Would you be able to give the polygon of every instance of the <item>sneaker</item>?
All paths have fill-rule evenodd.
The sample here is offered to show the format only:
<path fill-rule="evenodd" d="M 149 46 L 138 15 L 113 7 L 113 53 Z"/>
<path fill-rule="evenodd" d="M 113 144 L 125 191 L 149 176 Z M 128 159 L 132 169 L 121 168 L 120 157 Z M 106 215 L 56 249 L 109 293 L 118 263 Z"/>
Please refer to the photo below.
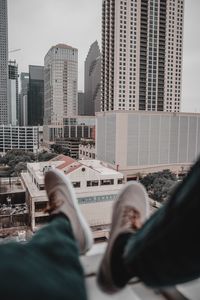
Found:
<path fill-rule="evenodd" d="M 111 263 L 111 259 L 113 255 L 114 246 L 116 241 L 120 235 L 129 234 L 135 233 L 137 229 L 139 229 L 145 221 L 149 214 L 149 204 L 148 197 L 147 193 L 144 188 L 140 183 L 134 182 L 128 182 L 121 191 L 118 196 L 113 208 L 112 222 L 111 227 L 110 236 L 107 247 L 98 272 L 97 280 L 98 284 L 102 291 L 111 294 L 116 292 L 123 288 L 122 286 L 118 286 L 114 278 L 114 272 L 112 273 Z"/>
<path fill-rule="evenodd" d="M 59 214 L 61 213 L 67 216 L 71 224 L 72 229 L 74 236 L 77 241 L 79 246 L 80 254 L 83 254 L 89 250 L 92 246 L 93 242 L 92 233 L 89 227 L 80 210 L 75 193 L 74 189 L 71 183 L 68 179 L 66 175 L 57 169 L 49 170 L 45 175 L 45 186 L 47 194 L 49 199 L 49 203 L 46 211 L 51 215 Z"/>

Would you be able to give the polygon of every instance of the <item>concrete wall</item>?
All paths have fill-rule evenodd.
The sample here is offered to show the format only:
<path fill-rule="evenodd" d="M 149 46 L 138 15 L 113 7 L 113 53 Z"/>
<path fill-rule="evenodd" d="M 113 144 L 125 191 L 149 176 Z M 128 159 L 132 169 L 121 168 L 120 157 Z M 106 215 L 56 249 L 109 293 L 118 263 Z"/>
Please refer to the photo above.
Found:
<path fill-rule="evenodd" d="M 160 166 L 190 164 L 196 159 L 200 151 L 200 114 L 179 113 L 137 112 L 111 112 L 109 113 L 101 113 L 97 115 L 97 158 L 109 163 L 119 168 L 119 170 L 131 169 L 148 168 L 155 166 Z"/>

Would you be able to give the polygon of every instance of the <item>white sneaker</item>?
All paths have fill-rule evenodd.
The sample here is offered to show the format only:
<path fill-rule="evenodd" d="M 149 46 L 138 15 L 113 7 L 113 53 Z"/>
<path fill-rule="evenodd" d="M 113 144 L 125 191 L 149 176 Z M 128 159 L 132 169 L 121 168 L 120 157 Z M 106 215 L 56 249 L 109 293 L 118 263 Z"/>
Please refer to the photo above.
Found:
<path fill-rule="evenodd" d="M 86 252 L 92 247 L 93 241 L 92 233 L 90 228 L 83 216 L 78 204 L 74 189 L 70 181 L 68 180 L 67 175 L 56 169 L 48 171 L 45 175 L 45 186 L 49 201 L 48 207 L 46 211 L 49 212 L 50 215 L 62 213 L 67 216 L 71 224 L 75 239 L 76 239 L 79 245 L 80 254 L 84 254 Z"/>
<path fill-rule="evenodd" d="M 97 280 L 98 284 L 103 291 L 110 294 L 114 293 L 123 288 L 118 286 L 117 286 L 114 280 L 111 268 L 111 259 L 113 252 L 114 245 L 118 237 L 122 234 L 131 233 L 135 233 L 141 226 L 149 215 L 149 204 L 147 192 L 141 184 L 136 182 L 128 182 L 123 188 L 119 194 L 113 209 L 112 222 L 111 227 L 110 236 L 107 247 L 98 272 Z"/>

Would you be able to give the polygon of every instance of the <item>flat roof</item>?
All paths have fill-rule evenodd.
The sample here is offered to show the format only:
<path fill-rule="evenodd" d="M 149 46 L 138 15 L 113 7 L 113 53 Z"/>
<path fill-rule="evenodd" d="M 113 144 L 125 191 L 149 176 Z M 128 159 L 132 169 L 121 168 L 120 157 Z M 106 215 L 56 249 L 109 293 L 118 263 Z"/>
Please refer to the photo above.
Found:
<path fill-rule="evenodd" d="M 102 162 L 99 160 L 79 160 L 79 161 L 81 164 L 91 168 L 104 175 L 122 175 L 123 178 L 123 174 L 113 169 L 108 166 L 107 166 Z"/>

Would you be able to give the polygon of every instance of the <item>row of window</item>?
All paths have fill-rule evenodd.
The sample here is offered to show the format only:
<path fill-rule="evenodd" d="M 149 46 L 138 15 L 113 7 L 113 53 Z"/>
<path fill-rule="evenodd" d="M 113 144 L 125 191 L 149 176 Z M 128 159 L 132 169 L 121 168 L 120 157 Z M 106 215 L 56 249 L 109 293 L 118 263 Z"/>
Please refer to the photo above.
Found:
<path fill-rule="evenodd" d="M 102 180 L 99 180 L 101 181 L 97 180 L 87 181 L 86 186 L 87 184 L 87 187 L 97 186 L 101 185 L 100 186 L 110 185 L 114 185 L 114 179 L 106 179 Z M 79 181 L 75 181 L 77 182 L 72 182 L 72 183 L 75 189 L 76 188 L 80 188 L 81 186 L 81 182 Z M 123 179 L 118 179 L 117 184 L 121 184 L 123 183 Z"/>

